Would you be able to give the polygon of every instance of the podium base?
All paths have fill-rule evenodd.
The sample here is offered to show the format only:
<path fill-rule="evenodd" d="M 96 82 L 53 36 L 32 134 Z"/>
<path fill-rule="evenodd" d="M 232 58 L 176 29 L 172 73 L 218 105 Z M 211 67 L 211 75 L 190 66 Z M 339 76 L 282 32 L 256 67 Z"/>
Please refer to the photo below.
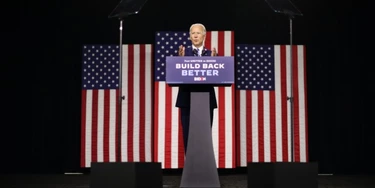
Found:
<path fill-rule="evenodd" d="M 220 184 L 218 172 L 216 164 L 212 140 L 212 134 L 210 124 L 210 115 L 209 102 L 210 100 L 208 92 L 191 92 L 191 101 L 190 122 L 188 146 L 180 186 L 180 188 L 220 188 Z"/>
<path fill-rule="evenodd" d="M 248 188 L 318 188 L 318 167 L 317 163 L 311 163 L 281 162 L 274 163 L 248 163 L 247 167 L 248 173 Z"/>
<path fill-rule="evenodd" d="M 91 163 L 90 184 L 90 188 L 141 188 L 162 188 L 162 171 L 160 163 L 142 162 L 95 162 Z"/>

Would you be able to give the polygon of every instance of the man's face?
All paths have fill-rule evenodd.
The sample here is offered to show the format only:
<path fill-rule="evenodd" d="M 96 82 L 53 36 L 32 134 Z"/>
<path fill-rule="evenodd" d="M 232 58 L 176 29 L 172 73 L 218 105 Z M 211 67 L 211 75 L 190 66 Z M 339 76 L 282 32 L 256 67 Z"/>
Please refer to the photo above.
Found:
<path fill-rule="evenodd" d="M 190 38 L 192 42 L 193 45 L 197 47 L 199 47 L 203 45 L 203 41 L 205 40 L 205 35 L 202 27 L 198 25 L 197 26 L 193 26 L 191 29 L 190 34 Z"/>

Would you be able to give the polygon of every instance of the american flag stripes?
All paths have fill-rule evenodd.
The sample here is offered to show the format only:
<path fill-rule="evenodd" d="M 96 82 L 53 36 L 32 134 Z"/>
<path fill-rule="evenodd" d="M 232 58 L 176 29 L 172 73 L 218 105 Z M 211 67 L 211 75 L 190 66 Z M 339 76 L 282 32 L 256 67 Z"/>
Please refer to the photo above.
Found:
<path fill-rule="evenodd" d="M 81 167 L 90 167 L 90 162 L 112 162 L 116 161 L 129 162 L 161 162 L 164 169 L 182 168 L 184 163 L 184 154 L 181 125 L 179 121 L 179 110 L 175 105 L 178 88 L 168 86 L 165 82 L 165 56 L 177 55 L 179 44 L 189 45 L 188 32 L 156 32 L 156 45 L 146 44 L 133 44 L 123 45 L 123 61 L 121 75 L 119 66 L 120 50 L 119 45 L 83 45 L 82 69 L 81 136 Z M 219 55 L 236 57 L 236 83 L 231 87 L 214 87 L 218 101 L 218 108 L 214 112 L 214 121 L 212 132 L 215 156 L 218 168 L 225 168 L 246 167 L 248 162 L 292 162 L 291 115 L 291 109 L 290 102 L 286 99 L 291 95 L 290 45 L 260 45 L 242 44 L 234 45 L 234 31 L 209 31 L 205 42 L 206 47 L 210 49 L 214 47 L 218 50 Z M 293 70 L 294 124 L 293 128 L 294 152 L 295 162 L 308 162 L 306 71 L 306 47 L 302 45 L 293 45 Z M 117 104 L 120 94 L 124 96 L 121 105 Z M 118 84 L 122 84 L 122 92 Z"/>
<path fill-rule="evenodd" d="M 179 121 L 179 110 L 175 105 L 178 88 L 168 86 L 165 82 L 165 56 L 177 56 L 178 45 L 182 45 L 188 46 L 192 43 L 188 40 L 189 32 L 156 32 L 155 53 L 154 88 L 155 92 L 154 99 L 155 103 L 154 114 L 154 160 L 158 162 L 162 162 L 162 167 L 166 169 L 173 168 L 182 168 L 184 163 L 184 152 L 181 125 Z M 231 87 L 214 87 L 218 101 L 218 108 L 214 112 L 214 120 L 212 129 L 212 133 L 215 156 L 218 168 L 234 168 L 236 165 L 235 139 L 234 94 L 235 90 L 234 85 Z M 234 31 L 208 31 L 206 37 L 205 46 L 209 49 L 216 48 L 219 55 L 226 56 L 234 56 Z"/>
<path fill-rule="evenodd" d="M 152 161 L 152 134 L 152 111 L 152 45 L 148 44 L 134 44 L 130 45 L 123 45 L 123 59 L 122 74 L 120 74 L 120 49 L 118 45 L 83 45 L 82 78 L 81 127 L 81 167 L 90 167 L 91 162 L 110 162 L 121 161 L 125 162 L 146 161 Z M 120 106 L 118 102 L 120 95 L 120 75 L 122 75 L 122 88 L 121 93 L 125 98 L 121 104 L 121 117 L 120 114 Z M 122 120 L 121 126 L 118 122 Z"/>
<path fill-rule="evenodd" d="M 290 103 L 287 99 L 290 95 L 291 90 L 290 83 L 291 79 L 290 74 L 290 46 L 286 45 L 256 45 L 240 44 L 236 46 L 236 76 L 236 106 L 238 157 L 238 166 L 247 166 L 247 162 L 288 162 L 292 161 L 291 154 L 291 135 L 290 120 L 291 108 Z M 294 140 L 295 162 L 308 162 L 307 137 L 307 112 L 305 62 L 305 46 L 301 45 L 293 45 L 293 72 L 294 122 Z"/>

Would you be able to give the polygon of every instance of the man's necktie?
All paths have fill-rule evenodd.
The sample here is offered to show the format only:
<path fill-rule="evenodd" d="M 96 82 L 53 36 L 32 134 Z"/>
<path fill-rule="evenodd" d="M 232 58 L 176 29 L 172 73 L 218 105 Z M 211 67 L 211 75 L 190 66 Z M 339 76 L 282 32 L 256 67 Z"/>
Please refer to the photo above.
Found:
<path fill-rule="evenodd" d="M 199 49 L 198 48 L 194 48 L 193 51 L 194 56 L 200 56 L 199 53 Z"/>

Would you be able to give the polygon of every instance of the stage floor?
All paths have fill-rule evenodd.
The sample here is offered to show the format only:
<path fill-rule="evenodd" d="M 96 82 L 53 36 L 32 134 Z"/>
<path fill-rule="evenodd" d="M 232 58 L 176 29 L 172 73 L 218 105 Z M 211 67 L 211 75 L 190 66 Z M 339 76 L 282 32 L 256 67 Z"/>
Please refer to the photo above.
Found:
<path fill-rule="evenodd" d="M 0 174 L 0 187 L 3 188 L 89 188 L 90 175 L 86 174 L 74 175 L 55 175 L 57 174 L 49 175 L 29 175 L 25 174 L 21 175 L 9 174 Z M 375 175 L 318 175 L 319 188 L 375 188 Z M 220 175 L 220 182 L 222 186 L 221 188 L 247 188 L 247 178 L 246 174 L 233 174 L 229 175 Z M 178 188 L 180 183 L 181 175 L 163 175 L 163 187 L 168 188 Z"/>

